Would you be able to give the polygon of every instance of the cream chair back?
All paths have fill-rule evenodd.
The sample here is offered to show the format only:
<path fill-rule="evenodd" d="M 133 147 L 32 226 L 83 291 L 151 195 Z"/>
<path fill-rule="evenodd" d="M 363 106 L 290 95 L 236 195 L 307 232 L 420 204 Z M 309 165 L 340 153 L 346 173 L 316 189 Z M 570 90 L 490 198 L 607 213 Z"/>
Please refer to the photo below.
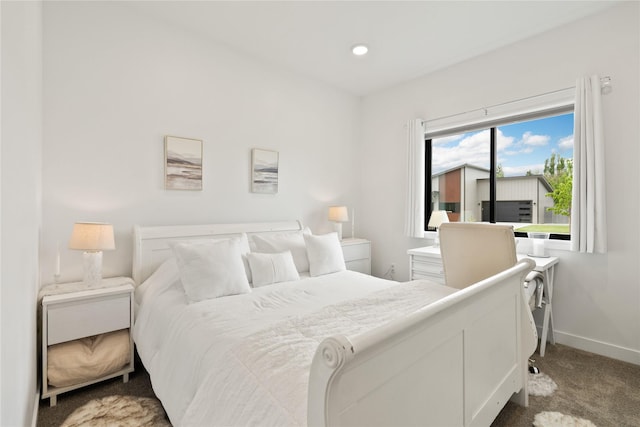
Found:
<path fill-rule="evenodd" d="M 514 234 L 512 226 L 483 223 L 445 223 L 439 227 L 441 252 L 447 286 L 461 289 L 515 265 L 517 261 Z"/>

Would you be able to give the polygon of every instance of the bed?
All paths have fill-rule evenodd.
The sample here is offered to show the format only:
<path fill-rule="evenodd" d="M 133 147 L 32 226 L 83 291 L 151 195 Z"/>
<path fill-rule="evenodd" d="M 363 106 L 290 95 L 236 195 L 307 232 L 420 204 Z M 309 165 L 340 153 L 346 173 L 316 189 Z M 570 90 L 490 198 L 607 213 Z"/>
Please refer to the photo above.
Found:
<path fill-rule="evenodd" d="M 529 260 L 460 291 L 423 280 L 398 283 L 339 268 L 334 271 L 326 265 L 340 264 L 331 248 L 340 243 L 330 235 L 309 237 L 299 221 L 261 223 L 147 227 L 134 227 L 133 278 L 137 285 L 134 336 L 139 356 L 151 377 L 152 385 L 174 426 L 218 425 L 401 426 L 415 425 L 460 426 L 488 426 L 510 398 L 522 405 L 527 405 L 527 359 L 536 347 L 522 332 L 531 314 L 524 303 L 522 281 L 534 264 Z M 240 250 L 244 260 L 228 259 L 223 263 L 235 271 L 242 267 L 254 284 L 231 295 L 197 298 L 186 284 L 192 279 L 185 275 L 182 250 L 215 246 Z M 298 277 L 282 276 L 274 282 L 273 272 L 295 269 Z M 261 270 L 263 252 L 273 253 L 266 265 L 277 267 Z M 299 244 L 301 237 L 308 248 L 307 266 Z M 272 282 L 265 285 L 262 270 L 269 274 Z M 294 235 L 297 243 L 286 250 Z"/>

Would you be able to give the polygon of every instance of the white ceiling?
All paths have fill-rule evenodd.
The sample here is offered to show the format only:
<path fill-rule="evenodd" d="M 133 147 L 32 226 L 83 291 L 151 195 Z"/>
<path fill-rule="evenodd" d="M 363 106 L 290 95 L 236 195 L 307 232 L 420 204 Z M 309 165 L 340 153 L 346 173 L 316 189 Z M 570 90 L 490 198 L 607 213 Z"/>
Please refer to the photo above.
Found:
<path fill-rule="evenodd" d="M 365 95 L 445 67 L 598 12 L 618 2 L 611 1 L 477 1 L 152 1 L 129 3 L 145 13 L 188 28 L 232 48 L 267 62 L 322 81 L 357 95 Z M 354 57 L 350 49 L 355 43 L 366 43 L 371 50 L 365 57 Z"/>

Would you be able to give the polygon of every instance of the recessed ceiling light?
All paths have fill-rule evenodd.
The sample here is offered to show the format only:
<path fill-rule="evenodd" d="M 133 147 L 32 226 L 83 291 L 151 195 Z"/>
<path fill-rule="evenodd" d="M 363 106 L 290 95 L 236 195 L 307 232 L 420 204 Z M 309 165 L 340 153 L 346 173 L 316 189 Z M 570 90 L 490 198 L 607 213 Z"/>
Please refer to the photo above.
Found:
<path fill-rule="evenodd" d="M 352 51 L 354 55 L 359 56 L 365 55 L 368 51 L 368 47 L 366 45 L 362 44 L 359 44 L 352 47 Z"/>

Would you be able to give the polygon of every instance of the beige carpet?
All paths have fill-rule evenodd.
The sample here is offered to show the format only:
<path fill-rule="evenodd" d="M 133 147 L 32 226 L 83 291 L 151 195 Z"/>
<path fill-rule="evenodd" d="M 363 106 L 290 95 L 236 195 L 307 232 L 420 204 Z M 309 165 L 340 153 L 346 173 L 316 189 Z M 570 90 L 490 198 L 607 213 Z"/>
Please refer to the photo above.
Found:
<path fill-rule="evenodd" d="M 491 427 L 531 427 L 537 414 L 543 412 L 555 412 L 578 419 L 588 420 L 599 427 L 640 427 L 640 366 L 615 360 L 557 344 L 547 346 L 545 357 L 540 357 L 537 353 L 533 356 L 540 371 L 550 377 L 557 385 L 557 389 L 549 396 L 529 396 L 529 407 L 523 408 L 513 403 L 509 402 L 494 421 Z"/>

